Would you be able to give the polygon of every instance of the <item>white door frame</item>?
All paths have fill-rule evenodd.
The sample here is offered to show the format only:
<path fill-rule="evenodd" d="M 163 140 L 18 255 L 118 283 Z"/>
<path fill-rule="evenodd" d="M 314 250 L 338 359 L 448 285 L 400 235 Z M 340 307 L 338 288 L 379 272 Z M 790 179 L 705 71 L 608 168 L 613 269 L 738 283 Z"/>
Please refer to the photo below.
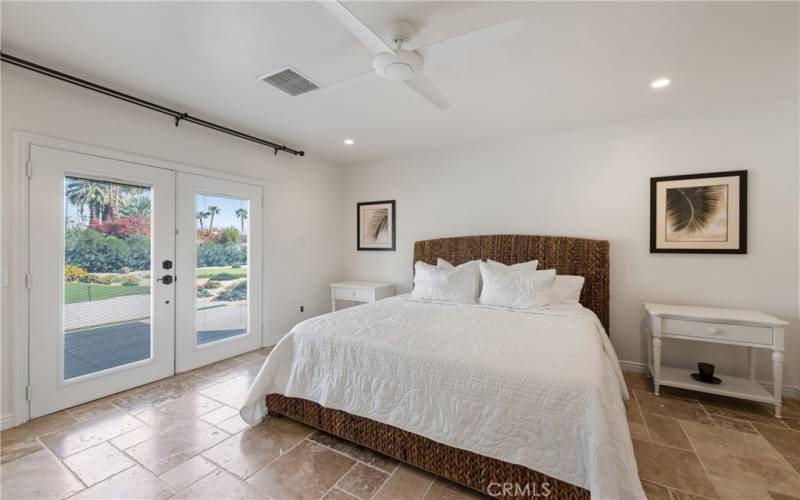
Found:
<path fill-rule="evenodd" d="M 262 309 L 258 307 L 252 307 L 262 302 L 263 287 L 263 242 L 260 236 L 263 223 L 263 188 L 252 183 L 234 182 L 189 174 L 179 173 L 176 177 L 176 228 L 177 232 L 174 273 L 180 279 L 175 282 L 175 293 L 180 299 L 176 300 L 175 357 L 175 372 L 180 373 L 263 346 L 264 342 Z M 196 286 L 196 262 L 197 198 L 199 194 L 227 197 L 247 197 L 250 211 L 248 237 L 255 236 L 248 245 L 247 272 L 247 331 L 243 334 L 198 345 Z M 187 296 L 192 298 L 187 303 Z"/>
<path fill-rule="evenodd" d="M 13 130 L 14 154 L 13 164 L 16 165 L 18 199 L 16 205 L 17 215 L 12 224 L 11 235 L 17 243 L 14 248 L 15 258 L 8 265 L 16 271 L 9 273 L 10 285 L 7 290 L 12 295 L 11 316 L 11 352 L 10 371 L 12 375 L 12 421 L 9 426 L 21 425 L 30 419 L 30 409 L 27 395 L 29 380 L 29 296 L 25 276 L 30 272 L 29 251 L 29 196 L 28 169 L 31 146 L 40 146 L 143 165 L 258 185 L 262 187 L 264 199 L 263 208 L 266 213 L 263 219 L 266 223 L 263 233 L 263 276 L 262 321 L 267 322 L 270 317 L 269 305 L 270 301 L 270 250 L 269 241 L 271 213 L 270 179 L 228 173 L 208 168 L 200 167 L 138 155 L 23 131 Z M 269 326 L 264 324 L 262 336 L 262 347 L 271 338 Z"/>

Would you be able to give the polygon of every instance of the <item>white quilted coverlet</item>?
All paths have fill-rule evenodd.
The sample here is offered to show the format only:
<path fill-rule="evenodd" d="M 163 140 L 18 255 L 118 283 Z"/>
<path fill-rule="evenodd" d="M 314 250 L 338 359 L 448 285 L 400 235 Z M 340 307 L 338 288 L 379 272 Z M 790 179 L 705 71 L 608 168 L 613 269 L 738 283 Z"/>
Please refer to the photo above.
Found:
<path fill-rule="evenodd" d="M 589 489 L 594 499 L 645 499 L 638 477 L 622 399 L 628 397 L 615 352 L 595 315 L 587 309 L 574 307 L 534 312 L 511 311 L 483 306 L 419 302 L 397 297 L 313 318 L 297 325 L 272 351 L 258 375 L 241 410 L 242 418 L 254 426 L 266 415 L 264 396 L 270 392 L 301 398 L 410 431 L 441 443 L 530 468 Z"/>

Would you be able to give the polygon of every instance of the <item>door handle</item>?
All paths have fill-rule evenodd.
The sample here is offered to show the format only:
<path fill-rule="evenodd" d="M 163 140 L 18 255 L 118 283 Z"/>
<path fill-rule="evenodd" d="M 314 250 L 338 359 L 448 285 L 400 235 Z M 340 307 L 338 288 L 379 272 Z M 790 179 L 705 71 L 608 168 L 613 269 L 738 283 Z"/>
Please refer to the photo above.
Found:
<path fill-rule="evenodd" d="M 168 285 L 173 283 L 173 276 L 169 275 L 166 275 L 161 278 L 158 278 L 157 281 L 161 281 L 163 284 Z"/>

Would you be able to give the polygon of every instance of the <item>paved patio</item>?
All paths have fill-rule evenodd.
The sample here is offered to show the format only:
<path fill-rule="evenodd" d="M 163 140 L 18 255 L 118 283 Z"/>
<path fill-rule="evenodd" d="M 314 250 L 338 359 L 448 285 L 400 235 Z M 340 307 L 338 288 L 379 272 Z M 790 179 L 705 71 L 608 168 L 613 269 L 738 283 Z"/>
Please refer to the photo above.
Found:
<path fill-rule="evenodd" d="M 68 379 L 143 360 L 151 356 L 150 321 L 133 321 L 125 323 L 72 332 L 65 335 L 65 379 Z M 240 335 L 246 333 L 246 328 L 213 329 L 198 331 L 198 343 L 202 344 Z M 208 313 L 216 312 L 218 316 L 229 316 L 228 307 L 213 309 L 208 309 Z M 213 321 L 219 325 L 222 321 Z M 227 323 L 231 325 L 240 323 Z"/>

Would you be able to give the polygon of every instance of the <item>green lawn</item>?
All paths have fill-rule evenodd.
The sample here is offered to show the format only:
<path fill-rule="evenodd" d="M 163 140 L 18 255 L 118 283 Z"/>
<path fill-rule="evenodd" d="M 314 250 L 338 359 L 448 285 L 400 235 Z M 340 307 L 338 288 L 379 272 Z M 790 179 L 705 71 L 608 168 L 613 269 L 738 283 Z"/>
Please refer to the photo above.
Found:
<path fill-rule="evenodd" d="M 138 286 L 104 285 L 75 282 L 65 282 L 65 304 L 70 304 L 91 301 L 103 300 L 115 297 L 131 295 L 146 294 L 150 294 L 150 287 Z"/>
<path fill-rule="evenodd" d="M 198 278 L 205 278 L 215 274 L 222 273 L 226 273 L 234 275 L 241 277 L 245 277 L 247 274 L 247 267 L 234 268 L 228 267 L 207 267 L 205 268 L 198 268 L 196 276 Z"/>

